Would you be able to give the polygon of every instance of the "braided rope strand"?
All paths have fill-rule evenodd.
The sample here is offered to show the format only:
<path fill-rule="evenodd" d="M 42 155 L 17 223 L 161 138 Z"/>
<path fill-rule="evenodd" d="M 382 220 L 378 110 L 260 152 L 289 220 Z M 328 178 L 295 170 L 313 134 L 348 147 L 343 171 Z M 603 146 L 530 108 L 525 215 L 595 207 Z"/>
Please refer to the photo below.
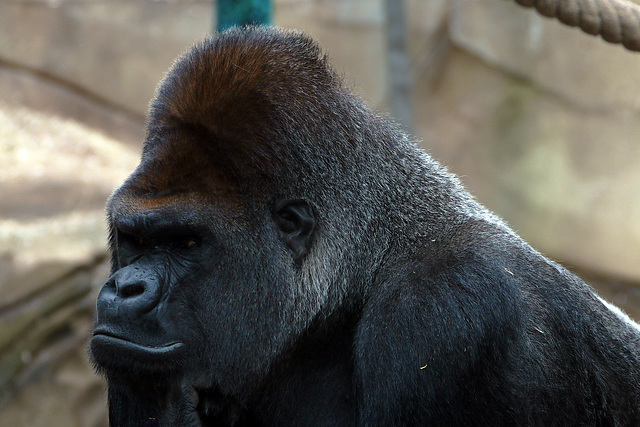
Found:
<path fill-rule="evenodd" d="M 584 32 L 593 35 L 599 35 L 607 42 L 621 44 L 627 49 L 633 51 L 640 51 L 640 5 L 624 0 L 514 0 L 519 4 L 526 7 L 533 7 L 544 16 L 557 19 L 568 26 L 580 27 Z"/>

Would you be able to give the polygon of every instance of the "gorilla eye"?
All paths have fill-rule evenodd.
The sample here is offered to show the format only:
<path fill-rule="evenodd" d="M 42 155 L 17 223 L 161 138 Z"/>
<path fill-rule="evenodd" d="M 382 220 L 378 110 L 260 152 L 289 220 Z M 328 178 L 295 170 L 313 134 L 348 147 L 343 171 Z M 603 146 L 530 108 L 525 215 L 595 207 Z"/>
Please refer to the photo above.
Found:
<path fill-rule="evenodd" d="M 137 248 L 149 246 L 150 244 L 149 240 L 146 238 L 137 234 L 123 232 L 118 229 L 118 240 L 123 244 L 133 248 Z"/>
<path fill-rule="evenodd" d="M 182 238 L 178 237 L 173 240 L 173 243 L 174 247 L 185 249 L 192 249 L 198 246 L 199 242 L 197 238 L 192 237 L 188 237 Z"/>

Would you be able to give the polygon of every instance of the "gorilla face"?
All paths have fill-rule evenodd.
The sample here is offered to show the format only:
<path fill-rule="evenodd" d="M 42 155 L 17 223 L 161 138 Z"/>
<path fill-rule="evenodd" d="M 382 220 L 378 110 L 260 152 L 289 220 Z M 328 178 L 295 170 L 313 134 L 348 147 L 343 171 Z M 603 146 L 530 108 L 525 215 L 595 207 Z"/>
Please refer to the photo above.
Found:
<path fill-rule="evenodd" d="M 296 265 L 306 254 L 315 223 L 311 207 L 304 201 L 279 198 L 271 202 L 251 205 L 239 196 L 233 203 L 202 199 L 195 195 L 159 195 L 148 191 L 134 175 L 113 197 L 108 208 L 111 232 L 112 274 L 98 295 L 97 316 L 91 350 L 95 362 L 109 377 L 140 378 L 162 383 L 175 378 L 187 379 L 195 387 L 206 388 L 216 387 L 231 396 L 247 386 L 248 378 L 255 382 L 290 336 L 299 329 L 295 294 Z"/>

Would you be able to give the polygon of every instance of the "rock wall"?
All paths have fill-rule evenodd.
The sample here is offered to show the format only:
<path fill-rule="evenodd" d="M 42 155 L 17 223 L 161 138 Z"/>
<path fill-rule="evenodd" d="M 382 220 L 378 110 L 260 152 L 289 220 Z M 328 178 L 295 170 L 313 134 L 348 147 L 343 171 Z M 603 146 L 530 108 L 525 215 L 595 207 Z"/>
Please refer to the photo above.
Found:
<path fill-rule="evenodd" d="M 479 199 L 505 217 L 538 248 L 571 264 L 631 279 L 640 278 L 640 261 L 636 255 L 640 242 L 640 202 L 636 190 L 640 158 L 636 120 L 640 106 L 640 82 L 634 78 L 640 67 L 639 56 L 502 0 L 413 0 L 407 1 L 412 66 L 416 83 L 416 131 L 426 148 L 460 174 Z M 158 81 L 177 54 L 210 31 L 215 13 L 210 2 L 193 0 L 140 2 L 67 1 L 45 2 L 18 0 L 0 3 L 0 66 L 0 98 L 68 115 L 102 128 L 118 139 L 141 140 L 141 122 Z M 384 19 L 381 1 L 355 0 L 347 1 L 277 0 L 274 17 L 280 26 L 302 28 L 318 38 L 349 85 L 375 108 L 386 108 Z M 99 107 L 114 112 L 110 123 L 96 123 L 95 114 L 85 108 L 70 112 L 53 94 L 30 91 L 24 74 L 49 81 L 50 85 L 91 100 Z"/>
<path fill-rule="evenodd" d="M 480 199 L 504 215 L 532 243 L 544 251 L 570 264 L 629 278 L 640 279 L 640 194 L 637 190 L 640 179 L 640 79 L 635 78 L 640 68 L 640 56 L 531 13 L 522 13 L 517 6 L 491 0 L 459 3 L 450 25 L 452 41 L 472 60 L 460 63 L 459 55 L 453 55 L 440 91 L 453 109 L 468 106 L 468 95 L 454 97 L 450 96 L 464 88 L 479 95 L 474 99 L 476 111 L 485 117 L 460 121 L 477 128 L 473 140 L 455 141 L 459 147 L 469 148 L 467 163 L 476 163 L 477 178 L 483 180 L 476 193 Z"/>
<path fill-rule="evenodd" d="M 77 122 L 0 101 L 0 417 L 2 426 L 103 426 L 106 419 L 103 383 L 90 371 L 86 351 L 97 291 L 108 274 L 105 249 L 104 203 L 109 194 L 134 168 L 138 160 L 137 151 Z"/>

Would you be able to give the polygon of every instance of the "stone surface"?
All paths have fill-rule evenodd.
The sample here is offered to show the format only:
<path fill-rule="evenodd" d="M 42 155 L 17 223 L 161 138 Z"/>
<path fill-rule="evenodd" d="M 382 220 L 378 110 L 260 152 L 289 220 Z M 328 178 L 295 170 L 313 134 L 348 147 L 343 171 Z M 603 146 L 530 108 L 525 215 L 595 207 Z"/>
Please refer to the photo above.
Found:
<path fill-rule="evenodd" d="M 103 381 L 91 373 L 92 369 L 86 356 L 87 342 L 83 340 L 80 345 L 76 345 L 75 350 L 67 354 L 63 361 L 52 369 L 47 369 L 33 375 L 27 387 L 20 388 L 9 402 L 5 402 L 0 408 L 1 426 L 22 427 L 104 427 L 108 426 L 107 417 L 106 387 Z M 82 328 L 88 329 L 91 325 L 86 321 Z"/>
<path fill-rule="evenodd" d="M 530 9 L 522 8 L 511 1 L 479 0 L 471 2 L 464 0 L 452 0 L 453 10 L 450 29 L 452 38 L 456 44 L 500 69 L 531 81 L 542 89 L 557 94 L 578 108 L 600 112 L 613 111 L 619 114 L 634 114 L 640 111 L 640 79 L 636 78 L 640 70 L 640 54 L 627 51 L 620 46 L 606 43 L 602 39 L 587 35 L 577 29 L 565 26 L 556 21 L 542 17 Z"/>
<path fill-rule="evenodd" d="M 552 95 L 529 82 L 500 73 L 475 57 L 454 48 L 448 55 L 435 88 L 425 83 L 418 91 L 418 131 L 429 151 L 463 177 L 463 181 L 478 199 L 502 216 L 528 241 L 538 249 L 573 266 L 636 280 L 640 277 L 640 193 L 637 189 L 640 182 L 640 122 L 633 115 L 608 113 L 572 108 L 561 97 Z"/>
<path fill-rule="evenodd" d="M 55 79 L 60 79 L 93 95 L 139 114 L 145 114 L 156 85 L 175 57 L 196 40 L 212 31 L 212 3 L 206 0 L 156 1 L 65 1 L 39 1 L 17 0 L 8 2 L 0 2 L 0 26 L 2 33 L 0 40 L 0 58 L 4 61 L 38 71 Z"/>
<path fill-rule="evenodd" d="M 137 163 L 139 155 L 136 150 L 124 146 L 75 122 L 0 103 L 0 253 L 5 264 L 0 285 L 0 307 L 10 304 L 43 284 L 41 275 L 49 274 L 54 277 L 75 263 L 88 261 L 98 252 L 104 252 L 105 242 L 104 203 L 109 194 L 133 169 Z M 43 267 L 48 273 L 38 273 Z"/>
<path fill-rule="evenodd" d="M 640 72 L 640 56 L 535 14 L 510 2 L 487 0 L 469 1 L 453 0 L 450 26 L 451 39 L 465 54 L 458 50 L 448 59 L 434 96 L 430 90 L 420 92 L 417 112 L 423 118 L 418 132 L 455 171 L 467 177 L 466 181 L 478 198 L 501 214 L 529 241 L 542 251 L 573 265 L 634 280 L 640 280 L 640 194 L 637 190 L 640 179 L 640 146 L 639 142 L 640 82 L 635 76 Z"/>
<path fill-rule="evenodd" d="M 86 348 L 97 291 L 108 275 L 104 205 L 111 191 L 133 170 L 139 159 L 138 149 L 117 142 L 77 122 L 0 101 L 0 420 L 2 425 L 21 426 L 100 426 L 106 424 L 106 405 L 102 381 L 89 369 Z"/>
<path fill-rule="evenodd" d="M 0 99 L 10 105 L 20 106 L 57 116 L 69 118 L 95 129 L 115 140 L 126 143 L 134 147 L 139 147 L 144 137 L 144 115 L 140 113 L 134 113 L 98 97 L 92 96 L 87 92 L 70 85 L 66 81 L 46 76 L 33 70 L 6 65 L 0 65 Z"/>

